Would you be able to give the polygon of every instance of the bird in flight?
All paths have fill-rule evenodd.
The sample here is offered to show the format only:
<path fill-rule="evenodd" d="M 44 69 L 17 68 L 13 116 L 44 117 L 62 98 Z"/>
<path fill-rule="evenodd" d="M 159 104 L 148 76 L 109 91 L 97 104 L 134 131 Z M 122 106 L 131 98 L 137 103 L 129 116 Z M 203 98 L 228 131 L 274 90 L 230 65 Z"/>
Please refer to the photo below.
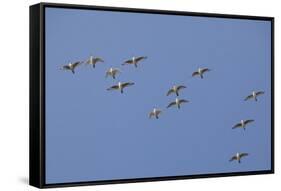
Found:
<path fill-rule="evenodd" d="M 114 79 L 116 78 L 116 74 L 121 73 L 121 71 L 117 68 L 111 68 L 113 67 L 109 68 L 106 72 L 106 77 L 111 76 L 112 76 L 113 80 Z"/>
<path fill-rule="evenodd" d="M 75 63 L 70 62 L 69 64 L 62 66 L 62 68 L 60 69 L 65 70 L 70 70 L 74 75 L 75 71 L 75 68 L 84 62 L 76 61 L 78 62 L 73 62 Z"/>
<path fill-rule="evenodd" d="M 250 99 L 255 99 L 253 100 L 258 101 L 257 98 L 258 96 L 264 94 L 264 91 L 257 91 L 259 92 L 253 91 L 252 94 L 247 96 L 244 100 L 246 101 Z"/>
<path fill-rule="evenodd" d="M 91 56 L 90 57 L 86 62 L 86 64 L 94 66 L 92 67 L 95 68 L 95 65 L 99 62 L 103 62 L 105 61 L 101 58 L 99 57 L 95 57 Z"/>
<path fill-rule="evenodd" d="M 122 93 L 123 93 L 123 89 L 126 87 L 128 87 L 134 85 L 134 83 L 132 82 L 127 82 L 123 83 L 119 82 L 118 83 L 117 85 L 114 85 L 107 89 L 108 90 L 120 90 L 121 92 Z"/>
<path fill-rule="evenodd" d="M 177 106 L 178 108 L 179 109 L 180 109 L 180 105 L 183 103 L 188 103 L 189 101 L 184 99 L 180 99 L 176 98 L 175 101 L 171 102 L 167 107 L 168 108 L 172 106 Z"/>
<path fill-rule="evenodd" d="M 145 56 L 142 56 L 138 57 L 133 57 L 130 59 L 125 61 L 122 65 L 133 64 L 136 68 L 138 65 L 137 64 L 141 61 L 145 59 L 147 59 L 147 57 Z"/>
<path fill-rule="evenodd" d="M 149 118 L 155 117 L 157 120 L 159 117 L 159 115 L 162 111 L 159 109 L 154 108 L 149 114 Z"/>
<path fill-rule="evenodd" d="M 179 91 L 182 89 L 186 88 L 186 86 L 180 85 L 176 86 L 178 85 L 173 86 L 169 91 L 168 91 L 166 95 L 168 96 L 173 93 L 175 93 L 178 97 L 179 95 Z"/>
<path fill-rule="evenodd" d="M 239 164 L 240 162 L 241 164 L 241 158 L 250 155 L 247 153 L 235 153 L 237 154 L 233 156 L 229 161 L 231 162 L 235 160 L 237 160 Z"/>
<path fill-rule="evenodd" d="M 194 72 L 193 71 L 192 77 L 199 75 L 202 80 L 203 78 L 203 74 L 206 72 L 212 71 L 210 69 L 206 68 L 198 68 L 198 70 Z"/>
<path fill-rule="evenodd" d="M 239 128 L 243 128 L 245 130 L 246 125 L 252 122 L 254 122 L 254 120 L 250 119 L 246 120 L 242 120 L 234 126 L 233 125 L 232 129 Z"/>

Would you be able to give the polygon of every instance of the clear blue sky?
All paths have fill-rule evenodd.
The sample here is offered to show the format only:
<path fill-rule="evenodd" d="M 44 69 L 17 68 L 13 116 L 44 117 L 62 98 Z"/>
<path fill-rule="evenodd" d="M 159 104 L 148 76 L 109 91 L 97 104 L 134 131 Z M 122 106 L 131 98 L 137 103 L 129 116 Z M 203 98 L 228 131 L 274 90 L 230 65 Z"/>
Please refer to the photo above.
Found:
<path fill-rule="evenodd" d="M 53 183 L 121 179 L 151 177 L 265 170 L 270 169 L 271 99 L 270 74 L 271 52 L 271 26 L 269 21 L 262 21 L 146 14 L 47 8 L 46 13 L 46 183 Z M 59 68 L 70 61 L 86 60 L 91 54 L 102 57 L 106 63 L 97 65 L 95 69 L 84 65 L 77 68 L 75 75 L 68 71 L 59 70 Z M 181 93 L 180 98 L 189 99 L 190 103 L 183 105 L 181 109 L 173 108 L 165 109 L 169 102 L 175 99 L 174 95 L 166 96 L 166 92 L 174 83 L 188 86 Z M 119 81 L 126 82 L 135 82 L 134 86 L 127 88 L 123 94 L 117 91 L 106 91 L 106 89 Z M 133 56 L 145 56 L 149 57 L 136 68 L 132 66 L 120 66 L 124 61 Z M 238 129 L 232 130 L 231 127 L 242 119 L 252 119 L 256 120 L 245 131 Z M 105 71 L 110 67 L 119 67 L 123 73 L 115 80 L 105 77 Z M 253 90 L 263 90 L 266 94 L 258 98 L 258 102 L 242 100 Z M 247 152 L 251 154 L 240 163 L 227 161 L 235 152 Z M 204 79 L 190 77 L 198 67 L 209 67 L 212 71 L 206 74 Z M 160 108 L 164 110 L 159 120 L 148 118 L 148 114 L 154 107 Z"/>

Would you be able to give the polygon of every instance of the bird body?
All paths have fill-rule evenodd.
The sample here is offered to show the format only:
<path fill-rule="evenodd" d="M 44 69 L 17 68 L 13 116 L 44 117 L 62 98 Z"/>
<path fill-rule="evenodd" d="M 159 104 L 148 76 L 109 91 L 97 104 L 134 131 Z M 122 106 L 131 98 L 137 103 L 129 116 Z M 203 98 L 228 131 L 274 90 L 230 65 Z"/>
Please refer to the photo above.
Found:
<path fill-rule="evenodd" d="M 243 128 L 245 130 L 246 125 L 252 122 L 254 122 L 254 120 L 250 119 L 246 120 L 242 120 L 234 126 L 233 125 L 232 129 L 239 128 Z"/>
<path fill-rule="evenodd" d="M 205 72 L 209 72 L 211 70 L 207 68 L 198 68 L 198 70 L 194 72 L 193 71 L 192 77 L 199 75 L 201 79 L 203 79 L 203 75 Z"/>
<path fill-rule="evenodd" d="M 104 60 L 102 58 L 98 57 L 90 56 L 90 57 L 86 62 L 86 64 L 94 66 L 92 67 L 95 68 L 95 65 L 99 62 L 104 62 Z"/>
<path fill-rule="evenodd" d="M 135 84 L 132 82 L 127 82 L 123 83 L 119 82 L 118 83 L 117 85 L 114 85 L 107 89 L 108 90 L 120 90 L 121 92 L 122 93 L 123 93 L 123 89 L 126 87 L 133 85 Z"/>
<path fill-rule="evenodd" d="M 247 153 L 237 153 L 228 161 L 232 162 L 230 161 L 237 160 L 239 164 L 240 162 L 241 164 L 241 158 L 250 155 Z"/>
<path fill-rule="evenodd" d="M 138 57 L 133 57 L 130 59 L 125 61 L 122 65 L 132 64 L 133 65 L 136 67 L 139 66 L 137 64 L 142 60 L 147 59 L 147 57 L 145 56 L 142 56 Z"/>
<path fill-rule="evenodd" d="M 173 93 L 175 93 L 178 97 L 179 95 L 179 91 L 182 89 L 186 88 L 186 86 L 180 85 L 179 86 L 175 85 L 167 92 L 166 96 L 167 95 L 168 96 Z"/>
<path fill-rule="evenodd" d="M 60 69 L 65 70 L 70 70 L 74 75 L 75 73 L 75 68 L 81 64 L 83 62 L 78 61 L 76 62 L 72 62 L 74 63 L 70 62 L 66 65 L 65 65 Z"/>
<path fill-rule="evenodd" d="M 116 74 L 121 73 L 121 71 L 117 68 L 112 68 L 112 67 L 106 71 L 106 77 L 111 76 L 112 76 L 113 80 L 114 79 L 116 78 Z"/>
<path fill-rule="evenodd" d="M 264 91 L 257 91 L 259 92 L 254 91 L 244 99 L 246 101 L 250 99 L 255 99 L 253 100 L 258 101 L 257 98 L 258 96 L 264 94 Z"/>
<path fill-rule="evenodd" d="M 183 103 L 188 103 L 189 101 L 184 99 L 180 99 L 176 98 L 175 101 L 170 103 L 167 107 L 168 108 L 175 105 L 176 107 L 177 105 L 178 109 L 180 109 L 180 105 Z"/>
<path fill-rule="evenodd" d="M 154 108 L 153 111 L 152 110 L 149 114 L 149 118 L 153 117 L 154 115 L 157 120 L 159 117 L 159 115 L 162 111 L 159 109 Z"/>

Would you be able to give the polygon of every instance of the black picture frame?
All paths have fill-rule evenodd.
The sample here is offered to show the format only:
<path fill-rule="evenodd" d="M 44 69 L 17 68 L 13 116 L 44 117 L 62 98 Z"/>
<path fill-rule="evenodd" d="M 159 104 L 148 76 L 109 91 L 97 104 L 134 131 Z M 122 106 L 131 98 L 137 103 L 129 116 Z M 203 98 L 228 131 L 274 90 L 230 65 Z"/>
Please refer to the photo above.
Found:
<path fill-rule="evenodd" d="M 62 4 L 48 3 L 41 3 L 30 6 L 30 113 L 29 146 L 29 184 L 39 188 L 47 188 L 73 186 L 94 185 L 120 183 L 126 183 L 171 180 L 202 178 L 236 176 L 248 175 L 269 174 L 274 173 L 274 17 L 266 17 L 242 15 L 229 15 L 225 14 L 203 13 L 176 11 L 159 10 L 113 7 L 94 6 L 82 5 Z M 94 10 L 142 13 L 172 15 L 194 16 L 236 19 L 261 20 L 271 21 L 271 106 L 271 169 L 269 170 L 244 172 L 222 173 L 208 174 L 177 176 L 156 177 L 150 178 L 139 178 L 116 180 L 92 181 L 64 183 L 46 184 L 45 179 L 45 8 L 47 7 Z"/>

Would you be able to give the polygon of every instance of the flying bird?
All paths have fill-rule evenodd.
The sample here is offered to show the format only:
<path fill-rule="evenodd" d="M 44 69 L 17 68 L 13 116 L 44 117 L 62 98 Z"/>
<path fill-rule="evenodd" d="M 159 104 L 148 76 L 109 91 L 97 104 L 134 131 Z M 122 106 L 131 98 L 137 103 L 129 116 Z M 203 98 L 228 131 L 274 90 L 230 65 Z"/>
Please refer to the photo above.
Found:
<path fill-rule="evenodd" d="M 254 122 L 254 120 L 250 119 L 246 120 L 242 120 L 234 126 L 233 125 L 232 129 L 239 128 L 243 128 L 245 130 L 246 125 L 252 122 Z"/>
<path fill-rule="evenodd" d="M 166 95 L 168 96 L 173 93 L 174 93 L 178 96 L 179 96 L 179 92 L 182 88 L 183 89 L 187 87 L 182 85 L 176 86 L 177 85 L 174 86 L 168 91 Z"/>
<path fill-rule="evenodd" d="M 168 108 L 172 106 L 177 106 L 178 108 L 179 109 L 180 109 L 180 105 L 183 103 L 187 103 L 190 101 L 183 99 L 179 99 L 177 97 L 175 101 L 170 103 L 167 107 Z"/>
<path fill-rule="evenodd" d="M 99 57 L 95 57 L 91 56 L 90 57 L 86 62 L 86 64 L 94 66 L 92 67 L 95 68 L 95 65 L 99 62 L 103 62 L 105 61 L 101 58 Z"/>
<path fill-rule="evenodd" d="M 126 87 L 128 87 L 134 85 L 134 83 L 132 82 L 127 82 L 123 83 L 119 82 L 118 83 L 117 85 L 114 85 L 107 89 L 108 90 L 120 90 L 121 92 L 122 93 L 123 93 L 123 89 Z"/>
<path fill-rule="evenodd" d="M 159 109 L 154 108 L 153 111 L 152 110 L 149 114 L 149 118 L 151 118 L 155 116 L 157 120 L 159 117 L 159 115 L 162 111 Z"/>
<path fill-rule="evenodd" d="M 193 71 L 192 77 L 199 75 L 202 80 L 203 78 L 203 74 L 206 72 L 212 71 L 210 69 L 206 68 L 198 68 L 198 70 L 194 72 Z"/>
<path fill-rule="evenodd" d="M 244 100 L 246 101 L 253 98 L 255 101 L 259 101 L 257 99 L 258 96 L 264 94 L 264 91 L 259 91 L 257 92 L 253 91 L 252 94 L 247 96 Z"/>
<path fill-rule="evenodd" d="M 147 59 L 147 57 L 145 56 L 142 56 L 138 57 L 133 57 L 130 59 L 125 61 L 122 65 L 133 64 L 136 68 L 137 66 L 137 64 L 141 61 L 145 59 Z"/>
<path fill-rule="evenodd" d="M 62 66 L 62 68 L 60 69 L 65 70 L 70 70 L 74 75 L 75 71 L 75 68 L 84 62 L 76 61 L 78 62 L 73 62 L 75 63 L 70 62 L 69 64 Z"/>
<path fill-rule="evenodd" d="M 235 155 L 229 160 L 230 162 L 234 160 L 237 160 L 239 164 L 240 162 L 241 164 L 241 158 L 250 155 L 247 153 L 236 153 L 236 155 Z"/>
<path fill-rule="evenodd" d="M 106 72 L 106 77 L 111 76 L 112 76 L 113 80 L 114 79 L 116 78 L 116 74 L 121 73 L 121 71 L 117 68 L 111 68 L 113 67 L 109 68 Z"/>

